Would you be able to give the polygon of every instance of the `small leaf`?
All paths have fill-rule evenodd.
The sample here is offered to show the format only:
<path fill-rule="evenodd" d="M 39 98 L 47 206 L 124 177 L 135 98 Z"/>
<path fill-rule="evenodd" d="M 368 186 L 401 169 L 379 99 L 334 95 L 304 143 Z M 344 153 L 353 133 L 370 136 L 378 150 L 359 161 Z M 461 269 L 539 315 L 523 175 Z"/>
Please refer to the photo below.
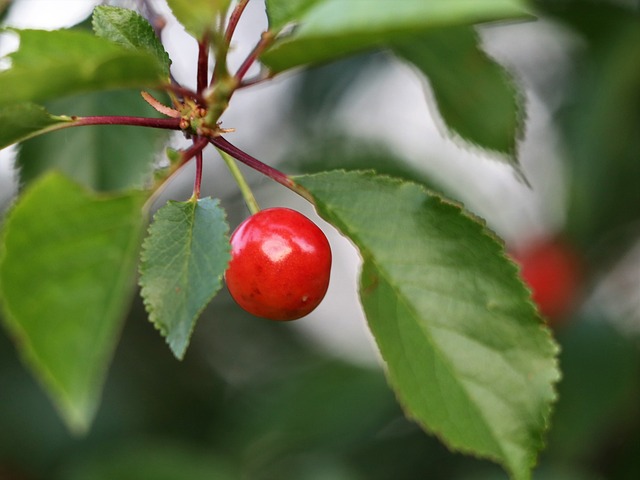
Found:
<path fill-rule="evenodd" d="M 180 202 L 170 201 L 156 213 L 143 247 L 140 276 L 141 293 L 152 321 L 166 339 L 174 355 L 179 359 L 183 358 L 199 315 L 222 286 L 222 278 L 230 258 L 228 235 L 229 228 L 226 222 L 224 210 L 219 206 L 219 201 L 207 198 L 196 201 Z"/>
<path fill-rule="evenodd" d="M 110 41 L 79 30 L 42 31 L 38 30 L 16 30 L 20 38 L 20 46 L 18 50 L 9 55 L 12 67 L 0 73 L 0 105 L 14 104 L 25 102 L 40 102 L 57 97 L 91 91 L 127 88 L 152 87 L 160 85 L 164 77 L 164 66 L 153 56 L 148 53 L 125 48 Z"/>
<path fill-rule="evenodd" d="M 418 185 L 362 172 L 334 172 L 301 177 L 295 180 L 311 192 L 321 215 L 355 243 L 364 260 L 360 284 L 360 295 L 369 324 L 388 368 L 388 377 L 407 413 L 427 430 L 437 435 L 451 448 L 497 461 L 517 480 L 529 479 L 555 397 L 553 386 L 559 376 L 556 361 L 557 347 L 536 313 L 514 264 L 505 258 L 502 246 L 484 225 L 455 205 L 444 201 Z"/>
<path fill-rule="evenodd" d="M 392 43 L 392 49 L 397 55 L 414 64 L 428 77 L 438 108 L 447 126 L 465 140 L 484 148 L 503 154 L 511 163 L 515 163 L 516 143 L 523 133 L 523 111 L 522 98 L 506 70 L 487 56 L 479 47 L 477 35 L 472 27 L 457 27 L 435 31 Z"/>
<path fill-rule="evenodd" d="M 277 14 L 278 23 L 285 21 L 296 21 L 297 25 L 292 34 L 284 37 L 263 53 L 261 60 L 275 73 L 298 66 L 324 62 L 363 50 L 387 46 L 387 42 L 406 35 L 449 26 L 476 24 L 482 22 L 521 17 L 528 15 L 525 0 L 488 0 L 480 1 L 458 0 L 431 0 L 427 1 L 405 0 L 318 0 L 311 5 L 299 1 L 294 4 L 300 8 L 281 14 L 281 3 L 272 1 L 270 9 L 272 15 Z"/>
<path fill-rule="evenodd" d="M 41 106 L 29 103 L 23 103 L 7 106 L 0 106 L 0 149 L 43 133 L 54 130 L 71 121 L 71 118 L 64 116 L 56 116 L 49 113 Z"/>
<path fill-rule="evenodd" d="M 158 150 L 167 138 L 167 132 L 163 130 L 116 125 L 100 125 L 71 128 L 41 136 L 24 142 L 18 152 L 17 165 L 19 169 L 20 184 L 27 185 L 52 168 L 58 170 L 74 180 L 94 190 L 110 191 L 142 187 L 151 177 L 153 161 Z M 102 92 L 62 99 L 47 104 L 51 110 L 71 113 L 75 115 L 94 115 L 98 112 L 104 115 L 116 115 L 153 116 L 158 114 L 141 99 L 138 91 Z"/>
<path fill-rule="evenodd" d="M 202 39 L 205 34 L 216 30 L 219 15 L 225 13 L 231 2 L 230 0 L 167 0 L 167 2 L 177 20 L 184 26 L 186 30 L 198 40 Z"/>
<path fill-rule="evenodd" d="M 3 300 L 5 326 L 14 338 L 24 360 L 52 398 L 70 429 L 76 432 L 85 432 L 94 417 L 108 366 L 133 292 L 135 268 L 144 221 L 141 211 L 145 196 L 139 193 L 116 196 L 96 196 L 57 173 L 51 173 L 32 185 L 23 194 L 10 212 L 3 227 L 0 261 L 0 296 Z"/>
<path fill-rule="evenodd" d="M 135 11 L 129 9 L 110 6 L 97 6 L 94 11 L 92 19 L 93 29 L 97 36 L 102 37 L 127 48 L 146 52 L 155 57 L 159 64 L 163 66 L 164 76 L 169 77 L 170 58 L 149 22 Z"/>

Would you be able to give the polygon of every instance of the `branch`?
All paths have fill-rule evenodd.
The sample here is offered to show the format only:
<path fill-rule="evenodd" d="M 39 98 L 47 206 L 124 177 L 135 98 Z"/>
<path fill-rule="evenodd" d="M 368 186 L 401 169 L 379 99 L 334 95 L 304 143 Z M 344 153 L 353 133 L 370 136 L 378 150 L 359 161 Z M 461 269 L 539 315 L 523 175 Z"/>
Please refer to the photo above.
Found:
<path fill-rule="evenodd" d="M 226 31 L 225 32 L 225 40 L 227 44 L 230 44 L 232 38 L 235 31 L 237 25 L 249 1 L 250 0 L 240 0 L 235 7 L 230 16 Z"/>
<path fill-rule="evenodd" d="M 180 118 L 152 118 L 144 117 L 122 116 L 92 116 L 82 117 L 72 116 L 72 122 L 67 125 L 70 127 L 78 126 L 101 125 L 119 125 L 138 126 L 162 129 L 176 130 L 180 130 Z"/>
<path fill-rule="evenodd" d="M 307 191 L 299 185 L 294 182 L 290 177 L 278 170 L 264 163 L 235 146 L 222 137 L 216 137 L 209 140 L 214 146 L 241 162 L 277 182 L 306 199 L 313 203 L 313 199 Z"/>
<path fill-rule="evenodd" d="M 275 37 L 272 31 L 266 31 L 262 33 L 261 38 L 252 51 L 247 57 L 239 68 L 235 75 L 236 83 L 240 84 L 245 75 L 252 65 L 256 62 L 258 58 L 274 40 Z"/>
<path fill-rule="evenodd" d="M 193 144 L 187 149 L 182 152 L 180 166 L 184 165 L 195 156 L 197 156 L 205 148 L 209 141 L 206 137 L 197 137 L 193 142 Z"/>
<path fill-rule="evenodd" d="M 210 39 L 208 34 L 205 34 L 198 45 L 198 53 L 197 76 L 197 91 L 200 96 L 206 87 L 207 88 L 209 57 L 209 51 Z M 201 105 L 205 105 L 205 103 L 201 103 Z"/>
<path fill-rule="evenodd" d="M 202 180 L 203 168 L 203 153 L 202 148 L 197 151 L 195 155 L 196 161 L 196 172 L 194 182 L 193 196 L 191 197 L 195 200 L 198 200 L 200 197 Z"/>
<path fill-rule="evenodd" d="M 184 98 L 189 98 L 195 101 L 200 105 L 205 105 L 206 101 L 203 96 L 199 93 L 195 92 L 190 89 L 184 87 L 174 82 L 174 83 L 167 84 L 162 86 L 165 90 L 176 94 Z"/>

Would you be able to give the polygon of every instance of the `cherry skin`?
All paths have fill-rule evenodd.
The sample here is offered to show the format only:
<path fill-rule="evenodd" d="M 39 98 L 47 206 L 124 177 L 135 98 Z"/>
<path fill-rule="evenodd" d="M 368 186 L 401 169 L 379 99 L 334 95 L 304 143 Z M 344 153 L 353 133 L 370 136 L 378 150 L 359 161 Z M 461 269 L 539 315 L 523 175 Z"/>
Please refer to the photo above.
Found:
<path fill-rule="evenodd" d="M 305 216 L 294 210 L 279 207 L 262 210 L 248 218 L 238 226 L 231 236 L 231 260 L 225 275 L 227 287 L 232 297 L 243 309 L 256 316 L 279 321 L 295 320 L 308 314 L 315 309 L 324 297 L 329 284 L 332 256 L 329 242 L 321 229 Z"/>
<path fill-rule="evenodd" d="M 550 322 L 551 326 L 559 326 L 568 315 L 574 307 L 578 295 L 580 280 L 582 275 L 579 258 L 575 251 L 566 243 L 556 240 L 540 241 L 517 253 L 514 257 L 521 267 L 521 275 L 532 291 L 532 297 L 541 312 Z"/>

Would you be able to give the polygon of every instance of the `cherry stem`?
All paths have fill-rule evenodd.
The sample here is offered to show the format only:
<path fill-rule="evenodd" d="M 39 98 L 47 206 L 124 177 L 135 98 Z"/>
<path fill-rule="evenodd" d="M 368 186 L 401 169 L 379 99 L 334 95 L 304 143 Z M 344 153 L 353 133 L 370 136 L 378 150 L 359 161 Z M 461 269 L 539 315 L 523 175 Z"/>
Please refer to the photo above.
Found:
<path fill-rule="evenodd" d="M 205 34 L 199 43 L 198 48 L 197 82 L 197 91 L 199 95 L 202 93 L 207 86 L 208 76 L 209 52 L 210 39 L 208 34 Z M 201 105 L 205 105 L 205 103 L 201 103 Z"/>
<path fill-rule="evenodd" d="M 291 178 L 280 171 L 264 163 L 235 146 L 229 142 L 221 136 L 209 139 L 210 143 L 222 151 L 232 156 L 232 157 L 284 186 L 294 192 L 313 203 L 313 197 L 302 187 L 294 182 Z"/>
<path fill-rule="evenodd" d="M 140 126 L 154 128 L 174 130 L 180 130 L 180 118 L 155 118 L 128 116 L 95 116 L 79 117 L 75 116 L 71 117 L 73 122 L 68 125 L 71 126 L 108 125 L 117 125 Z"/>
<path fill-rule="evenodd" d="M 246 204 L 251 214 L 255 214 L 259 212 L 260 208 L 250 187 L 241 171 L 233 158 L 225 152 L 218 148 L 219 155 L 222 157 L 239 187 Z"/>
<path fill-rule="evenodd" d="M 156 183 L 152 189 L 152 193 L 144 204 L 144 211 L 149 211 L 151 207 L 160 196 L 163 190 L 163 187 L 176 171 L 182 167 L 190 160 L 202 152 L 209 142 L 207 138 L 203 137 L 196 137 L 194 140 L 192 145 L 187 149 L 181 152 L 181 157 L 180 162 L 177 166 L 173 166 L 171 175 Z M 196 194 L 195 181 L 194 184 L 194 194 L 190 200 L 197 200 Z M 196 177 L 199 175 L 196 171 Z"/>
<path fill-rule="evenodd" d="M 269 72 L 264 72 L 259 74 L 252 78 L 247 79 L 242 81 L 237 87 L 237 89 L 241 89 L 253 86 L 271 79 L 273 75 Z"/>
<path fill-rule="evenodd" d="M 203 96 L 199 93 L 191 90 L 175 83 L 171 83 L 163 86 L 164 89 L 171 92 L 176 94 L 182 97 L 189 98 L 196 101 L 199 105 L 205 105 L 206 101 Z"/>
<path fill-rule="evenodd" d="M 196 172 L 195 176 L 193 193 L 192 198 L 196 202 L 200 197 L 203 169 L 203 153 L 202 148 L 197 151 L 195 155 L 196 161 Z"/>
<path fill-rule="evenodd" d="M 269 45 L 273 40 L 274 36 L 272 32 L 267 31 L 262 33 L 260 41 L 256 45 L 252 51 L 247 57 L 241 65 L 235 75 L 236 83 L 239 84 L 241 83 L 244 77 L 252 65 L 256 62 L 258 58 L 261 54 Z"/>
<path fill-rule="evenodd" d="M 250 0 L 240 0 L 236 5 L 230 16 L 225 33 L 225 43 L 230 44 L 232 38 L 238 23 L 249 1 Z"/>
<path fill-rule="evenodd" d="M 193 144 L 187 149 L 182 152 L 181 166 L 185 164 L 203 150 L 210 141 L 205 137 L 197 137 L 193 142 Z"/>

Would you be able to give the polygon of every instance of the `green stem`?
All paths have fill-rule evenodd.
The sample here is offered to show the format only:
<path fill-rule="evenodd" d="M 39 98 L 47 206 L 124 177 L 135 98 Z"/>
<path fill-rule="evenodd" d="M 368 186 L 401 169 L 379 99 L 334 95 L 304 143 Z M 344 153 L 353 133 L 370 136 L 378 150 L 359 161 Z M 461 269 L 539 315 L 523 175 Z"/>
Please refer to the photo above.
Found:
<path fill-rule="evenodd" d="M 255 214 L 259 212 L 260 208 L 250 188 L 238 166 L 233 158 L 222 150 L 218 149 L 219 153 L 225 162 L 240 189 L 246 204 L 251 214 Z"/>

